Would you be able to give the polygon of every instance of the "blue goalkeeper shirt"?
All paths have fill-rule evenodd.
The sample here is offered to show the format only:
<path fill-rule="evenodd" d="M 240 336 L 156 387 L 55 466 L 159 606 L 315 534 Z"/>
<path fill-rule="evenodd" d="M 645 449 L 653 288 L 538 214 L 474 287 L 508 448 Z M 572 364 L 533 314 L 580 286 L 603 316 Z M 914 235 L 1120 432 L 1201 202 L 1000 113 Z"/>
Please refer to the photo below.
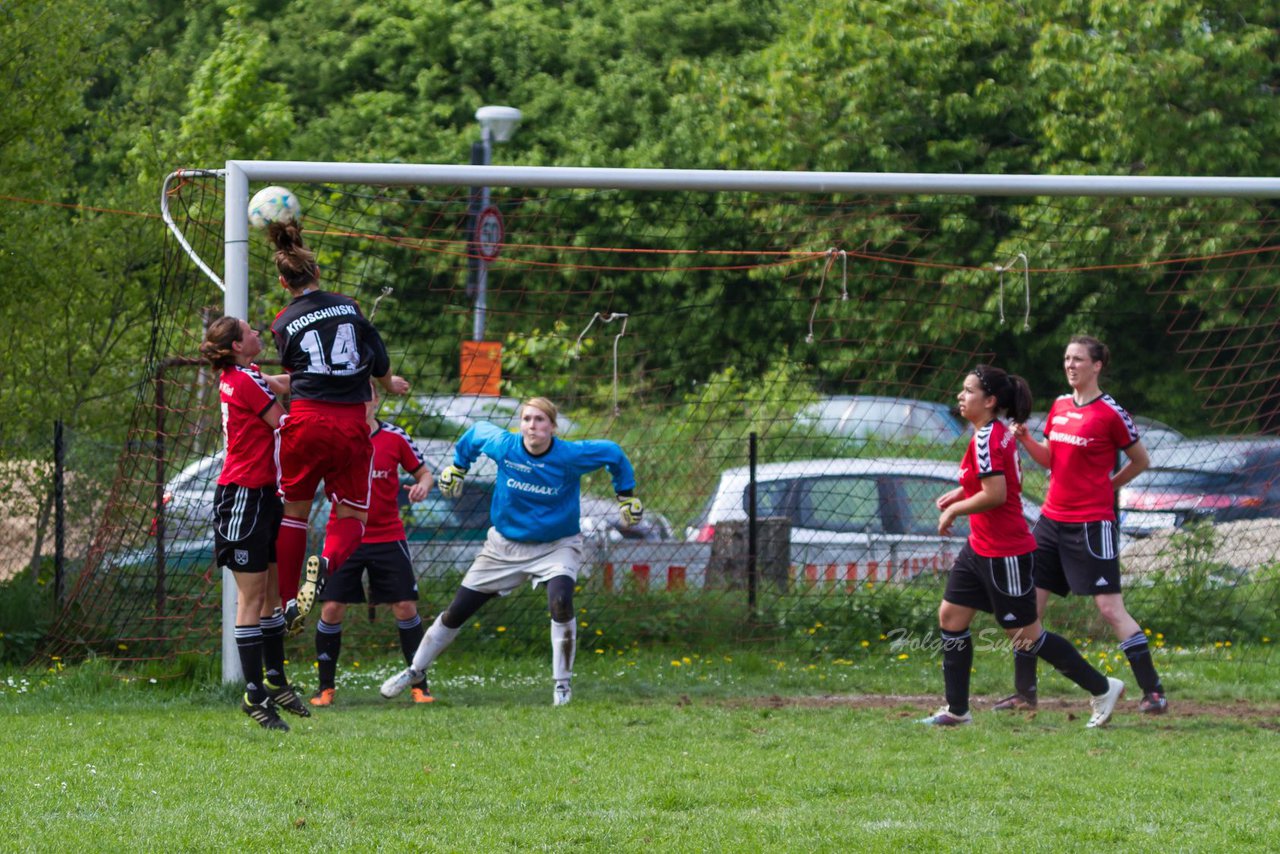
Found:
<path fill-rule="evenodd" d="M 549 542 L 580 532 L 580 480 L 582 476 L 603 467 L 609 471 L 615 492 L 632 491 L 635 485 L 634 470 L 628 458 L 617 443 L 606 440 L 570 441 L 554 437 L 547 451 L 537 457 L 525 449 L 521 435 L 508 432 L 488 422 L 477 422 L 457 441 L 453 464 L 467 470 L 482 453 L 497 463 L 498 473 L 490 511 L 493 526 L 506 538 L 520 542 Z"/>

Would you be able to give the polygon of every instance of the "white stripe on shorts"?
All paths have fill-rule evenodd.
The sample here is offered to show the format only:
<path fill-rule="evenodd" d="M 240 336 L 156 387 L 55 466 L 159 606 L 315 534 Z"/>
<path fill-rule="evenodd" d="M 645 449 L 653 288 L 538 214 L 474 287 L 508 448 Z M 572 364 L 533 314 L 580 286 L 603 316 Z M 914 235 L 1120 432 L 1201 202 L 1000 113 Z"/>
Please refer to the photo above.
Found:
<path fill-rule="evenodd" d="M 1010 595 L 1014 597 L 1019 597 L 1023 595 L 1020 583 L 1020 575 L 1017 557 L 1004 557 L 1005 567 Z"/>

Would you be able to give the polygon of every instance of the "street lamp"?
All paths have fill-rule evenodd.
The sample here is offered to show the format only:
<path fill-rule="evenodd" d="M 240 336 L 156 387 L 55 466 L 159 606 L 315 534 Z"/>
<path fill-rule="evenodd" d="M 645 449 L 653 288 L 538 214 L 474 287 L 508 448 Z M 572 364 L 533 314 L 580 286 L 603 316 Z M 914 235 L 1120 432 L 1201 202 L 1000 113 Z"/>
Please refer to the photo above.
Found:
<path fill-rule="evenodd" d="M 497 245 L 501 239 L 501 219 L 496 210 L 491 208 L 489 187 L 473 188 L 470 208 L 472 250 L 470 254 L 468 292 L 474 293 L 475 305 L 473 324 L 473 341 L 484 341 L 485 319 L 487 304 L 487 272 L 489 261 L 496 255 Z M 493 144 L 507 142 L 515 131 L 522 117 L 521 111 L 513 107 L 488 105 L 476 109 L 475 117 L 482 127 L 481 141 L 472 144 L 471 161 L 473 165 L 490 165 Z"/>

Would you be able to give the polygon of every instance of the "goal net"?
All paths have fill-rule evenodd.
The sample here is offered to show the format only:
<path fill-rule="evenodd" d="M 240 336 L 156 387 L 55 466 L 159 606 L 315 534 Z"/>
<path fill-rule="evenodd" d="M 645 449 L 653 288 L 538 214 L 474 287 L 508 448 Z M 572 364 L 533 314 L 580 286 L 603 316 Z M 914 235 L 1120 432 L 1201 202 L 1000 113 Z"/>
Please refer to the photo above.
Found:
<path fill-rule="evenodd" d="M 1070 334 L 1093 334 L 1115 354 L 1102 386 L 1137 417 L 1158 472 L 1121 495 L 1122 561 L 1130 610 L 1161 646 L 1210 656 L 1224 641 L 1266 643 L 1278 630 L 1276 454 L 1266 436 L 1280 431 L 1275 267 L 1279 221 L 1271 184 L 1236 182 L 1217 195 L 1192 181 L 1192 192 L 1119 184 L 958 186 L 941 175 L 936 184 L 866 192 L 801 175 L 765 188 L 732 186 L 733 173 L 664 173 L 662 186 L 643 187 L 644 174 L 617 169 L 591 187 L 504 180 L 497 168 L 458 172 L 469 182 L 492 181 L 489 212 L 480 210 L 478 189 L 458 184 L 324 177 L 313 163 L 307 178 L 258 170 L 247 190 L 285 183 L 302 203 L 304 237 L 317 254 L 324 287 L 354 297 L 374 319 L 412 393 L 383 401 L 379 416 L 411 432 L 437 472 L 463 429 L 478 419 L 512 427 L 519 398 L 543 394 L 562 407 L 561 436 L 619 441 L 635 465 L 647 519 L 640 530 L 621 529 L 604 471 L 584 480 L 582 522 L 587 552 L 578 598 L 580 654 L 617 654 L 637 643 L 745 639 L 798 642 L 824 655 L 849 656 L 903 633 L 932 631 L 946 571 L 963 540 L 938 537 L 935 499 L 954 482 L 968 435 L 951 407 L 967 369 L 987 361 L 1029 379 L 1040 416 L 1065 388 L 1060 357 Z M 248 322 L 264 330 L 285 302 L 264 236 L 226 218 L 229 181 L 222 170 L 180 172 L 165 190 L 172 224 L 144 395 L 130 415 L 131 435 L 105 508 L 94 520 L 94 545 L 75 577 L 47 651 L 143 661 L 218 651 L 225 604 L 207 521 L 221 442 L 216 381 L 196 356 L 206 326 L 238 298 Z M 456 503 L 437 495 L 403 509 L 425 619 L 446 606 L 484 534 L 493 473 L 479 466 Z M 458 641 L 497 648 L 545 647 L 546 600 L 526 591 L 489 604 Z M 1048 622 L 1106 655 L 1112 646 L 1090 603 L 1056 603 Z M 1048 477 L 1029 459 L 1023 465 L 1028 518 L 1034 519 Z M 384 645 L 394 637 L 385 616 L 369 630 Z M 313 538 L 327 512 L 317 501 Z"/>

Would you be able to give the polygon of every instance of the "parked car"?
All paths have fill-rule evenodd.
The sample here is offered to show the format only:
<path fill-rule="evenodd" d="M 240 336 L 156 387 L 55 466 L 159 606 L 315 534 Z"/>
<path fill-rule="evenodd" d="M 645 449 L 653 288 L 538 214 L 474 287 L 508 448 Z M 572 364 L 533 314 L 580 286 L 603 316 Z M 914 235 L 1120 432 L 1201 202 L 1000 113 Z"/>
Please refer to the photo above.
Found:
<path fill-rule="evenodd" d="M 932 460 L 893 458 L 865 459 L 836 458 L 765 464 L 757 467 L 757 517 L 783 516 L 790 520 L 792 544 L 856 545 L 869 543 L 872 539 L 929 538 L 941 542 L 952 539 L 937 536 L 938 510 L 935 503 L 938 496 L 958 485 L 958 464 Z M 689 541 L 712 542 L 717 523 L 748 518 L 749 468 L 741 467 L 723 471 L 716 489 L 695 524 L 686 533 Z M 1039 517 L 1039 507 L 1023 496 L 1024 514 L 1032 525 Z M 962 517 L 953 528 L 956 541 L 968 535 L 968 520 Z"/>
<path fill-rule="evenodd" d="M 1179 527 L 1194 519 L 1220 522 L 1280 516 L 1280 441 L 1231 438 L 1186 440 L 1164 451 L 1153 460 L 1156 464 L 1136 477 L 1119 492 L 1121 531 L 1141 537 L 1161 529 Z"/>
<path fill-rule="evenodd" d="M 518 430 L 521 400 L 512 397 L 473 395 L 427 395 L 410 397 L 405 411 L 420 413 L 420 421 L 411 432 L 418 436 L 436 436 L 446 438 L 456 438 L 477 421 L 487 421 L 512 431 Z M 570 435 L 578 426 L 561 412 L 558 418 L 557 434 Z M 384 411 L 390 411 L 387 407 L 392 404 L 384 403 Z"/>
<path fill-rule="evenodd" d="M 826 398 L 801 410 L 797 415 L 797 423 L 829 435 L 864 441 L 872 438 L 900 442 L 919 440 L 936 444 L 951 444 L 965 436 L 967 425 L 948 404 L 901 397 L 858 395 L 839 395 Z"/>

